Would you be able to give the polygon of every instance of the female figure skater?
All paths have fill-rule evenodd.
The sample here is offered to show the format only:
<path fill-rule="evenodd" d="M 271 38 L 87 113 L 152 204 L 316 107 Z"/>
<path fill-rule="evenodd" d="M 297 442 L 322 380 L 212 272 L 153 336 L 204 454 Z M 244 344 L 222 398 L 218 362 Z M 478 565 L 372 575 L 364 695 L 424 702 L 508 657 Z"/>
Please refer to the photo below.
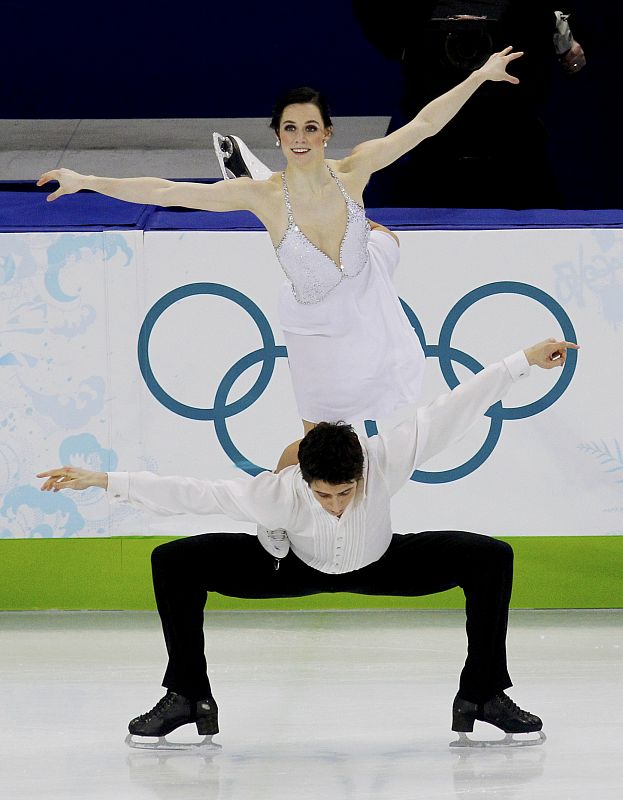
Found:
<path fill-rule="evenodd" d="M 219 211 L 249 210 L 258 217 L 268 231 L 287 279 L 279 299 L 279 313 L 287 348 L 295 396 L 306 433 L 316 422 L 340 420 L 351 423 L 387 417 L 418 400 L 425 358 L 418 340 L 403 312 L 391 278 L 398 259 L 398 242 L 387 229 L 367 223 L 361 195 L 372 173 L 387 166 L 445 126 L 481 84 L 489 80 L 519 83 L 505 68 L 523 54 L 509 47 L 494 55 L 463 82 L 425 106 L 411 122 L 386 137 L 361 143 L 342 160 L 326 160 L 324 151 L 333 129 L 324 99 L 310 89 L 294 90 L 277 105 L 271 124 L 287 163 L 285 170 L 263 181 L 241 178 L 209 185 L 150 178 L 107 178 L 81 175 L 65 168 L 43 173 L 37 186 L 56 179 L 60 185 L 47 200 L 87 189 L 129 202 Z"/>

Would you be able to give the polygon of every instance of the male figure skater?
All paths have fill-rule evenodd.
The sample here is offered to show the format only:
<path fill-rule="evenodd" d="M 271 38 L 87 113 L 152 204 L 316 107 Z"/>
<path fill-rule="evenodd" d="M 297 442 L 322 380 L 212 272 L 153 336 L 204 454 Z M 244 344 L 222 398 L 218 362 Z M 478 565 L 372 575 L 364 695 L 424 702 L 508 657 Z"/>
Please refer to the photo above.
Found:
<path fill-rule="evenodd" d="M 299 442 L 299 463 L 276 474 L 265 472 L 251 479 L 209 481 L 183 477 L 162 477 L 146 472 L 108 474 L 63 466 L 37 475 L 46 479 L 41 490 L 104 488 L 116 498 L 161 514 L 190 513 L 224 513 L 233 519 L 257 522 L 281 539 L 274 541 L 236 533 L 214 533 L 182 538 L 155 548 L 152 557 L 154 588 L 169 658 L 163 684 L 167 692 L 154 708 L 129 722 L 130 735 L 162 737 L 183 724 L 194 722 L 200 735 L 218 733 L 217 706 L 211 691 L 204 652 L 203 613 L 208 591 L 247 598 L 290 597 L 329 592 L 414 596 L 440 592 L 459 585 L 465 593 L 468 652 L 453 707 L 452 729 L 464 735 L 478 718 L 510 734 L 542 731 L 542 719 L 519 708 L 503 691 L 512 685 L 506 665 L 505 639 L 512 582 L 512 550 L 509 545 L 488 536 L 451 530 L 393 535 L 390 516 L 390 497 L 408 481 L 414 469 L 450 445 L 521 377 L 527 375 L 532 364 L 546 369 L 564 365 L 568 348 L 577 349 L 577 344 L 550 339 L 495 363 L 415 413 L 414 417 L 371 439 L 359 438 L 348 424 L 320 423 Z"/>

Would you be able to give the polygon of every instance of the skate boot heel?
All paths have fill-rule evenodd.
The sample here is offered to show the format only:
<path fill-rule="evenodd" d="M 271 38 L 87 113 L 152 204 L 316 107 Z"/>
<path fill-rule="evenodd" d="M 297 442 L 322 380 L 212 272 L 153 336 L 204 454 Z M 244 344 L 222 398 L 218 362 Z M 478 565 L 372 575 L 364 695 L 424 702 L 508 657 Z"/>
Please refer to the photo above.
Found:
<path fill-rule="evenodd" d="M 209 705 L 200 701 L 197 705 L 197 714 L 196 725 L 198 734 L 203 736 L 215 734 L 219 732 L 218 719 L 218 711 L 215 705 Z M 208 709 L 204 709 L 204 706 L 208 706 Z"/>
<path fill-rule="evenodd" d="M 456 732 L 473 732 L 474 724 L 476 717 L 477 705 L 468 701 L 463 700 L 457 697 L 453 703 L 452 718 L 452 730 Z"/>

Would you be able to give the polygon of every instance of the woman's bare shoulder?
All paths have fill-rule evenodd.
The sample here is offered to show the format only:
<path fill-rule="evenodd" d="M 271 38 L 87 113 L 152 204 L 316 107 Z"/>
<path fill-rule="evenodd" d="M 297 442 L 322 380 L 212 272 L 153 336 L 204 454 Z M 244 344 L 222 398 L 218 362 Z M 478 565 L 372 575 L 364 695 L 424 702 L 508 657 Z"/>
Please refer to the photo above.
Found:
<path fill-rule="evenodd" d="M 359 203 L 363 204 L 362 194 L 367 182 L 367 177 L 360 174 L 350 168 L 349 156 L 342 159 L 326 159 L 326 163 L 342 183 L 350 197 Z"/>
<path fill-rule="evenodd" d="M 262 212 L 262 216 L 267 217 L 273 221 L 280 218 L 283 205 L 283 191 L 282 186 L 281 173 L 273 173 L 272 176 L 264 180 L 260 180 L 254 181 L 256 188 L 257 208 Z"/>
<path fill-rule="evenodd" d="M 282 184 L 281 173 L 276 172 L 272 174 L 269 178 L 261 180 L 253 180 L 254 188 L 257 196 L 261 198 L 265 202 L 271 203 L 282 199 Z"/>
<path fill-rule="evenodd" d="M 231 210 L 235 208 L 248 210 L 255 214 L 264 222 L 266 216 L 272 216 L 276 208 L 280 190 L 280 178 L 274 175 L 264 180 L 255 180 L 249 177 L 242 177 L 220 181 L 212 185 L 216 197 L 222 197 L 231 208 L 221 210 Z"/>
<path fill-rule="evenodd" d="M 261 180 L 254 180 L 250 178 L 238 178 L 229 182 L 233 183 L 237 181 L 246 181 L 246 190 L 250 199 L 249 208 L 266 228 L 269 233 L 274 245 L 281 240 L 287 221 L 282 188 L 281 173 L 274 173 L 269 178 Z"/>

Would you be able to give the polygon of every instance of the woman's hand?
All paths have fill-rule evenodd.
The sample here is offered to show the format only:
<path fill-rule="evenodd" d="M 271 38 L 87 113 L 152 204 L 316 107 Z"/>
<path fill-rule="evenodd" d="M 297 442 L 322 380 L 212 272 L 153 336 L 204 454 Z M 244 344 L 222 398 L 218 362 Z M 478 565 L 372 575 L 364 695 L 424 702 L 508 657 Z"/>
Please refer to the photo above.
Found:
<path fill-rule="evenodd" d="M 530 365 L 536 365 L 544 369 L 550 369 L 556 367 L 562 367 L 566 361 L 567 349 L 579 349 L 578 345 L 572 342 L 558 341 L 555 338 L 551 338 L 524 350 L 527 359 Z"/>
<path fill-rule="evenodd" d="M 36 186 L 42 186 L 53 180 L 59 182 L 59 188 L 47 197 L 48 202 L 55 200 L 59 197 L 66 194 L 72 194 L 86 187 L 82 186 L 86 176 L 65 168 L 48 171 L 42 175 L 37 182 Z"/>
<path fill-rule="evenodd" d="M 56 492 L 66 488 L 77 490 L 83 490 L 94 486 L 107 489 L 108 483 L 108 478 L 107 473 L 92 471 L 80 468 L 64 466 L 37 474 L 36 478 L 47 478 L 46 482 L 39 488 L 43 491 L 52 491 Z"/>
<path fill-rule="evenodd" d="M 512 52 L 512 47 L 510 46 L 501 51 L 492 54 L 484 65 L 474 72 L 478 74 L 485 80 L 498 81 L 505 81 L 514 84 L 519 84 L 519 79 L 514 76 L 507 73 L 506 70 L 509 64 L 515 60 L 523 56 L 523 52 Z"/>

